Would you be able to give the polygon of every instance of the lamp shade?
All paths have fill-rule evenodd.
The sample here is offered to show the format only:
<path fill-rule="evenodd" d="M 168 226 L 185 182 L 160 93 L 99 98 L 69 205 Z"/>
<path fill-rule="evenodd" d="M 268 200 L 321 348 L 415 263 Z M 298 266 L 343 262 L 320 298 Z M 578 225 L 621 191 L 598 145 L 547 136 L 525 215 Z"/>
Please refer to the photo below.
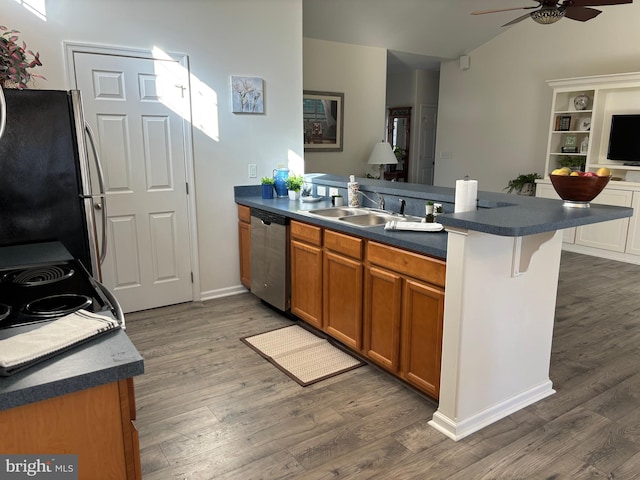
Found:
<path fill-rule="evenodd" d="M 542 9 L 530 13 L 530 17 L 537 23 L 542 24 L 551 24 L 556 22 L 565 17 L 566 9 L 561 7 L 554 7 L 547 8 L 543 7 Z"/>
<path fill-rule="evenodd" d="M 397 159 L 392 150 L 391 145 L 387 142 L 380 142 L 375 144 L 368 161 L 368 164 L 384 165 L 385 164 L 398 164 Z"/>

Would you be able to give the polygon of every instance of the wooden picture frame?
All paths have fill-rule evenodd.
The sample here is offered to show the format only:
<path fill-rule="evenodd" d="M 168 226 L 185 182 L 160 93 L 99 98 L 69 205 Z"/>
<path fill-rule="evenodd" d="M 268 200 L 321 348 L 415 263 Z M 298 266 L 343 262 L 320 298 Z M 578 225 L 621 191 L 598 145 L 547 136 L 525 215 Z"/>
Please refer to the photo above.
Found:
<path fill-rule="evenodd" d="M 316 151 L 331 152 L 343 151 L 344 93 L 312 91 L 303 91 L 303 119 L 304 141 L 304 152 L 311 152 Z"/>

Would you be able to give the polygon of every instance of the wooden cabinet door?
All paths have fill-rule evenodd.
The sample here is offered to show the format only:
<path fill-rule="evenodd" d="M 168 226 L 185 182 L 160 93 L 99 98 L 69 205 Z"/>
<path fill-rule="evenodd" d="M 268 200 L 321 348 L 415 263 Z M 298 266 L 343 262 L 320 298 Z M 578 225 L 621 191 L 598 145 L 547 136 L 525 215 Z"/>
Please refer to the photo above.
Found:
<path fill-rule="evenodd" d="M 306 321 L 317 328 L 322 330 L 322 317 L 323 277 L 322 248 L 295 240 L 291 240 L 291 310 L 293 314 Z"/>
<path fill-rule="evenodd" d="M 249 289 L 251 288 L 251 225 L 238 220 L 239 244 L 240 268 L 240 278 L 242 285 Z"/>
<path fill-rule="evenodd" d="M 408 279 L 404 283 L 401 352 L 402 350 L 401 376 L 408 382 L 435 398 L 439 396 L 444 299 L 444 290 L 427 284 Z"/>
<path fill-rule="evenodd" d="M 575 244 L 619 252 L 624 252 L 626 246 L 629 218 L 625 218 L 599 223 L 577 227 L 576 239 Z M 630 207 L 632 203 L 632 191 L 607 189 L 606 188 L 590 203 Z"/>
<path fill-rule="evenodd" d="M 376 267 L 368 267 L 365 272 L 364 318 L 363 349 L 366 356 L 375 363 L 395 373 L 399 371 L 399 360 L 402 287 L 402 277 L 396 273 Z"/>
<path fill-rule="evenodd" d="M 135 408 L 127 379 L 24 405 L 0 412 L 0 452 L 7 454 L 40 453 L 55 454 L 78 454 L 79 480 L 110 480 L 114 479 L 139 480 L 141 476 L 138 439 L 132 420 L 132 414 Z"/>
<path fill-rule="evenodd" d="M 250 208 L 243 205 L 238 205 L 238 227 L 239 249 L 240 271 L 240 279 L 242 284 L 249 289 L 251 288 L 251 243 Z"/>
<path fill-rule="evenodd" d="M 324 254 L 324 301 L 323 324 L 326 332 L 346 345 L 360 352 L 362 345 L 362 313 L 363 291 L 363 266 L 361 261 L 346 257 L 327 250 Z"/>

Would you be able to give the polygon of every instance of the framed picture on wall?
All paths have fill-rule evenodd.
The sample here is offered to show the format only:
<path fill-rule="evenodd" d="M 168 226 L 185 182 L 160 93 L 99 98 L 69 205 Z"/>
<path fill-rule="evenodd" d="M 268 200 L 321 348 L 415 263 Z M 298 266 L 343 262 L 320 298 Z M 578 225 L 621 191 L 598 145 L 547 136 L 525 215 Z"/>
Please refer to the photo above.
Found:
<path fill-rule="evenodd" d="M 303 91 L 304 151 L 343 151 L 343 145 L 344 93 L 311 91 Z"/>
<path fill-rule="evenodd" d="M 231 86 L 232 108 L 232 113 L 241 113 L 260 114 L 264 113 L 264 108 L 263 79 L 258 77 L 231 76 Z"/>

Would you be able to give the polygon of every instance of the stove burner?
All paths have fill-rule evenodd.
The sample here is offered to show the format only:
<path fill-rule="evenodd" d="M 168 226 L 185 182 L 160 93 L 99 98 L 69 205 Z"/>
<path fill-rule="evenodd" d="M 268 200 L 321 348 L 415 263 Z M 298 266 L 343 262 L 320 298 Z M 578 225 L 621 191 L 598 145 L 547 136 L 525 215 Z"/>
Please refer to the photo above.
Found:
<path fill-rule="evenodd" d="M 11 307 L 7 305 L 3 304 L 0 304 L 0 321 L 4 320 L 7 316 L 8 317 L 11 312 Z"/>
<path fill-rule="evenodd" d="M 24 307 L 25 313 L 34 316 L 50 318 L 57 317 L 72 313 L 80 309 L 89 307 L 92 303 L 91 298 L 85 295 L 71 294 L 61 294 L 40 298 L 29 303 Z"/>
<path fill-rule="evenodd" d="M 75 273 L 73 269 L 67 266 L 59 265 L 44 265 L 46 266 L 28 268 L 20 270 L 16 270 L 8 273 L 3 276 L 3 281 L 24 286 L 38 286 L 53 283 L 70 277 Z"/>

